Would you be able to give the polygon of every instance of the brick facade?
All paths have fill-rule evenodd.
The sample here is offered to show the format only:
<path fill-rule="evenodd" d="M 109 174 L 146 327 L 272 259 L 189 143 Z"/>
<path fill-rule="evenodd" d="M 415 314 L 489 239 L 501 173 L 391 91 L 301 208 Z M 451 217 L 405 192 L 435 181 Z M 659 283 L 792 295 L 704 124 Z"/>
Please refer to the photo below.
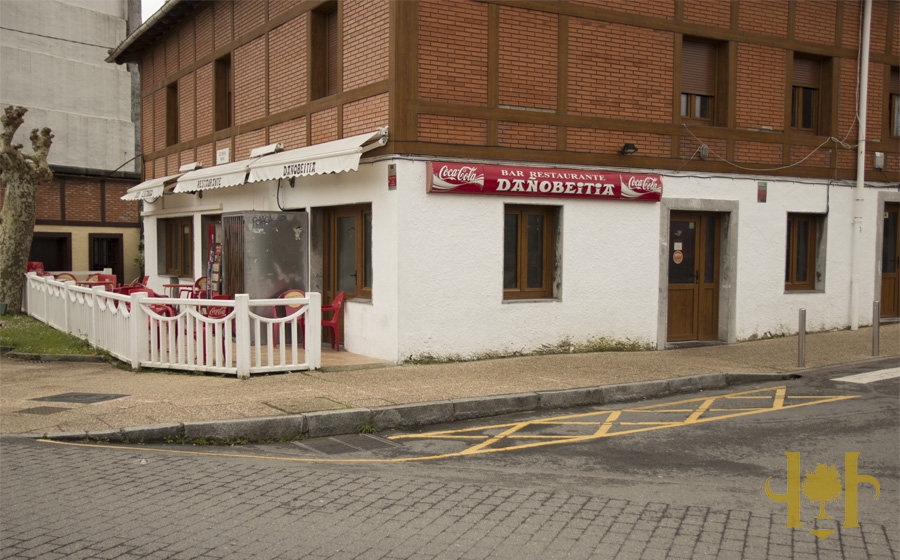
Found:
<path fill-rule="evenodd" d="M 313 62 L 324 56 L 322 45 L 310 45 L 311 30 L 317 24 L 310 11 L 323 5 L 292 0 L 221 1 L 191 11 L 163 37 L 142 50 L 145 174 L 149 178 L 171 171 L 172 154 L 193 153 L 207 167 L 214 158 L 214 147 L 233 147 L 232 161 L 259 143 L 283 142 L 287 149 L 332 140 L 392 124 L 391 139 L 401 141 L 399 152 L 435 154 L 436 146 L 455 145 L 453 155 L 483 156 L 482 147 L 517 149 L 517 157 L 552 163 L 622 165 L 617 152 L 624 140 L 637 144 L 645 164 L 664 169 L 688 169 L 741 173 L 722 159 L 771 167 L 786 166 L 783 175 L 853 177 L 855 152 L 833 144 L 809 157 L 805 157 L 830 136 L 852 140 L 855 135 L 856 51 L 859 16 L 858 4 L 838 1 L 728 0 L 589 0 L 508 5 L 504 2 L 465 0 L 343 0 L 337 4 L 341 43 L 338 48 L 341 91 L 311 100 Z M 900 10 L 885 0 L 873 1 L 869 112 L 869 150 L 887 152 L 888 174 L 897 174 L 897 139 L 881 138 L 888 129 L 884 80 L 900 54 Z M 723 110 L 712 126 L 681 120 L 679 109 L 681 40 L 685 37 L 718 45 L 716 104 Z M 826 117 L 819 134 L 799 134 L 790 128 L 790 70 L 794 53 L 822 60 L 834 73 Z M 213 131 L 214 58 L 231 54 L 234 88 L 232 125 L 227 130 Z M 166 147 L 166 85 L 178 80 L 180 144 Z M 701 138 L 718 157 L 698 160 L 695 136 Z M 412 27 L 391 26 L 392 16 Z"/>

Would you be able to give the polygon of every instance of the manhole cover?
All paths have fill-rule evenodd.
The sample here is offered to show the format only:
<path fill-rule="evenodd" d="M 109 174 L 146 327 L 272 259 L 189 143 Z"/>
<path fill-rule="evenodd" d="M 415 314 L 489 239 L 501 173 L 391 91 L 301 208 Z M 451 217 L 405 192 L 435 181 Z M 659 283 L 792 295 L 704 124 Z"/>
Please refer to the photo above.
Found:
<path fill-rule="evenodd" d="M 394 447 L 400 447 L 401 445 L 386 439 L 376 436 L 365 434 L 358 435 L 349 435 L 330 437 L 316 438 L 299 442 L 292 442 L 297 446 L 304 449 L 318 453 L 330 455 L 363 451 Z"/>
<path fill-rule="evenodd" d="M 37 407 L 16 411 L 19 413 L 23 413 L 41 415 L 48 415 L 70 410 L 69 408 L 59 407 L 55 407 L 43 406 L 41 407 Z"/>
<path fill-rule="evenodd" d="M 84 404 L 92 404 L 125 397 L 130 396 L 123 394 L 110 394 L 88 393 L 71 392 L 56 395 L 31 399 L 33 401 L 56 402 L 60 402 Z"/>

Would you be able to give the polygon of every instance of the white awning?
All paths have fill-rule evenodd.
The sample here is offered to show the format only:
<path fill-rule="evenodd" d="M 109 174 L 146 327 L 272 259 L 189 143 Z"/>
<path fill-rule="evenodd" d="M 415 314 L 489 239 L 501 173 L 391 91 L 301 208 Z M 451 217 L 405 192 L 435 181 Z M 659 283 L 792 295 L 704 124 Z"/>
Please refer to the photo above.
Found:
<path fill-rule="evenodd" d="M 246 182 L 248 166 L 260 158 L 252 158 L 245 160 L 218 165 L 208 168 L 201 168 L 187 173 L 180 177 L 173 191 L 175 193 L 193 192 L 216 188 L 222 188 L 241 185 Z"/>
<path fill-rule="evenodd" d="M 265 156 L 250 164 L 250 171 L 248 182 L 253 182 L 294 177 L 343 172 L 357 170 L 362 152 L 386 145 L 388 138 L 388 127 L 383 127 L 373 132 L 315 145 Z"/>
<path fill-rule="evenodd" d="M 128 189 L 125 195 L 121 196 L 121 200 L 136 201 L 136 200 L 151 201 L 163 195 L 166 184 L 171 182 L 183 175 L 182 173 L 172 175 L 148 180 Z"/>

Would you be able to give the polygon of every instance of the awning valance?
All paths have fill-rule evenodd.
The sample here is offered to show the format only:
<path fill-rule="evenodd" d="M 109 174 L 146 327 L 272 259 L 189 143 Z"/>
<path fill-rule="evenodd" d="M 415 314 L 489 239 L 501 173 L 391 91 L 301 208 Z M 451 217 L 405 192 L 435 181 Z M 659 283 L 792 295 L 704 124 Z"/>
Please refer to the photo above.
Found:
<path fill-rule="evenodd" d="M 351 171 L 357 170 L 362 152 L 386 145 L 388 138 L 388 127 L 383 127 L 373 132 L 315 145 L 265 156 L 250 164 L 249 182 L 253 182 L 294 177 Z"/>
<path fill-rule="evenodd" d="M 180 177 L 173 191 L 174 193 L 192 192 L 216 188 L 222 188 L 241 185 L 246 182 L 248 166 L 260 158 L 252 158 L 245 160 L 223 164 L 208 168 L 201 168 L 187 173 Z"/>
<path fill-rule="evenodd" d="M 136 201 L 136 200 L 151 201 L 163 195 L 165 186 L 183 175 L 182 173 L 172 175 L 148 180 L 128 189 L 125 195 L 121 196 L 121 200 Z"/>

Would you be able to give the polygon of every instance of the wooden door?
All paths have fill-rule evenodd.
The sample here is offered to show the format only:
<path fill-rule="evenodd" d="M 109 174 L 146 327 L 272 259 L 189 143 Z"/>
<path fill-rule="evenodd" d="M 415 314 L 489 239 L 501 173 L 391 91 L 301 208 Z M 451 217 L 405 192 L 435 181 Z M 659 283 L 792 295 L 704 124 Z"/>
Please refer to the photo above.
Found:
<path fill-rule="evenodd" d="M 897 223 L 900 219 L 900 203 L 886 203 L 884 212 L 882 258 L 881 293 L 881 317 L 900 317 L 900 228 Z"/>
<path fill-rule="evenodd" d="M 718 340 L 719 261 L 720 241 L 720 215 L 712 213 L 673 212 L 670 219 L 668 255 L 668 300 L 667 341 L 672 342 Z"/>
<path fill-rule="evenodd" d="M 370 204 L 330 207 L 325 209 L 324 218 L 324 238 L 325 242 L 323 280 L 323 305 L 331 303 L 338 293 L 345 292 L 345 300 L 353 298 L 371 299 L 373 270 L 371 237 L 372 233 L 372 213 Z M 340 341 L 344 340 L 343 316 L 345 308 L 341 307 L 338 334 Z M 330 342 L 330 331 L 323 331 L 323 340 Z"/>

